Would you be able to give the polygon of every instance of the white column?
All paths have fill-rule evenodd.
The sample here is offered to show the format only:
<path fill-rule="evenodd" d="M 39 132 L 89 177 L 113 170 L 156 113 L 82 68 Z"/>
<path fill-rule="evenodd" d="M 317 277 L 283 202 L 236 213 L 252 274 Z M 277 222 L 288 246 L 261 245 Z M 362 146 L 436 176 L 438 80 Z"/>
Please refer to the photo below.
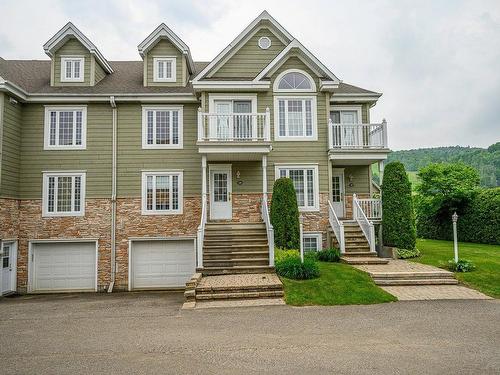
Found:
<path fill-rule="evenodd" d="M 263 155 L 262 158 L 262 188 L 263 196 L 267 198 L 267 155 Z"/>
<path fill-rule="evenodd" d="M 207 192 L 207 176 L 206 172 L 207 166 L 207 159 L 206 155 L 202 155 L 202 193 L 203 199 L 205 199 Z"/>
<path fill-rule="evenodd" d="M 381 185 L 382 185 L 384 169 L 384 161 L 382 160 L 383 161 L 379 161 L 378 166 L 379 170 L 380 184 Z"/>
<path fill-rule="evenodd" d="M 197 119 L 198 129 L 198 141 L 200 141 L 204 140 L 205 136 L 205 131 L 203 127 L 202 109 L 201 108 L 198 108 L 198 115 Z"/>

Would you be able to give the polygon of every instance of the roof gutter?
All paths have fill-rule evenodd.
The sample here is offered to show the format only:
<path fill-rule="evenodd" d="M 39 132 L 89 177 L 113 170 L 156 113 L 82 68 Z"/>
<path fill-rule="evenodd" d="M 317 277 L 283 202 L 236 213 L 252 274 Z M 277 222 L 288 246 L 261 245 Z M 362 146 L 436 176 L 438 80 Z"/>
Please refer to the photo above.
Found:
<path fill-rule="evenodd" d="M 117 166 L 117 108 L 114 96 L 110 96 L 109 99 L 110 105 L 112 109 L 112 182 L 111 205 L 111 278 L 108 290 L 110 294 L 113 290 L 116 274 L 117 265 L 116 260 L 116 200 L 117 192 L 116 194 Z"/>

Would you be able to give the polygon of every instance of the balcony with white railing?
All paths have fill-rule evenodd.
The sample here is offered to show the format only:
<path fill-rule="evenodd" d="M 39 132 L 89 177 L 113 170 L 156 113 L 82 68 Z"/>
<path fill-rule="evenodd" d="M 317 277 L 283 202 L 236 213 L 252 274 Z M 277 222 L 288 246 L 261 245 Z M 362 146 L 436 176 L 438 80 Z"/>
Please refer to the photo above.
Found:
<path fill-rule="evenodd" d="M 197 143 L 199 147 L 199 152 L 207 155 L 228 153 L 235 154 L 246 154 L 248 156 L 268 153 L 271 149 L 270 120 L 270 111 L 268 107 L 264 113 L 206 113 L 199 109 L 198 114 L 198 132 Z"/>

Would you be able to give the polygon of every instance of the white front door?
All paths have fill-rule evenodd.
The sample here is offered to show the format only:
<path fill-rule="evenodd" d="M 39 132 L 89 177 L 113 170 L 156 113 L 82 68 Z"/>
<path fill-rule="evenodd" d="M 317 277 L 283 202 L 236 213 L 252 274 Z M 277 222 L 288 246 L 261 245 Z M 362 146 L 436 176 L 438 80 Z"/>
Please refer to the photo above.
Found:
<path fill-rule="evenodd" d="M 228 219 L 232 219 L 232 182 L 231 165 L 210 165 L 210 218 L 213 220 Z"/>
<path fill-rule="evenodd" d="M 344 179 L 344 170 L 339 170 L 333 169 L 332 176 L 332 205 L 335 212 L 338 218 L 344 218 L 344 198 L 345 194 Z"/>
<path fill-rule="evenodd" d="M 1 262 L 0 266 L 1 266 L 1 294 L 3 294 L 15 291 L 15 280 L 16 260 L 15 248 L 14 243 L 3 243 L 2 248 L 1 256 L 0 258 Z"/>

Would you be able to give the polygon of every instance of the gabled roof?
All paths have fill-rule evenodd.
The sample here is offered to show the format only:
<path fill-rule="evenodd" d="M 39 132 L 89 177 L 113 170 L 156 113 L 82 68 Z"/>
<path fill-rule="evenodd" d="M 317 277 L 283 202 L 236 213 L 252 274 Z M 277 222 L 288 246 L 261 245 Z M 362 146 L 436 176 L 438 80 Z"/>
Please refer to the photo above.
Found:
<path fill-rule="evenodd" d="M 84 47 L 88 49 L 91 54 L 94 55 L 97 61 L 108 74 L 114 72 L 111 66 L 98 49 L 72 22 L 68 22 L 65 26 L 58 31 L 54 36 L 45 43 L 43 47 L 46 54 L 52 58 L 57 50 L 70 38 L 76 38 Z"/>
<path fill-rule="evenodd" d="M 293 36 L 276 21 L 265 9 L 261 14 L 250 23 L 233 41 L 210 62 L 205 69 L 198 74 L 193 80 L 193 83 L 201 79 L 208 74 L 215 68 L 235 50 L 236 50 L 244 44 L 243 42 L 250 38 L 253 33 L 260 24 L 265 23 L 275 29 L 279 35 L 275 35 L 283 41 L 285 45 L 294 40 Z"/>
<path fill-rule="evenodd" d="M 297 40 L 293 39 L 288 45 L 269 65 L 264 68 L 254 80 L 256 82 L 275 72 L 287 59 L 289 53 L 295 50 L 301 52 L 298 56 L 305 64 L 319 75 L 327 79 L 328 84 L 338 85 L 341 81 L 323 64 L 308 50 Z"/>
<path fill-rule="evenodd" d="M 194 63 L 188 46 L 164 23 L 162 23 L 142 42 L 139 44 L 138 49 L 140 55 L 143 59 L 147 51 L 151 49 L 160 39 L 165 38 L 169 40 L 176 48 L 180 50 L 182 54 L 186 57 L 190 73 L 194 73 L 195 69 Z"/>

